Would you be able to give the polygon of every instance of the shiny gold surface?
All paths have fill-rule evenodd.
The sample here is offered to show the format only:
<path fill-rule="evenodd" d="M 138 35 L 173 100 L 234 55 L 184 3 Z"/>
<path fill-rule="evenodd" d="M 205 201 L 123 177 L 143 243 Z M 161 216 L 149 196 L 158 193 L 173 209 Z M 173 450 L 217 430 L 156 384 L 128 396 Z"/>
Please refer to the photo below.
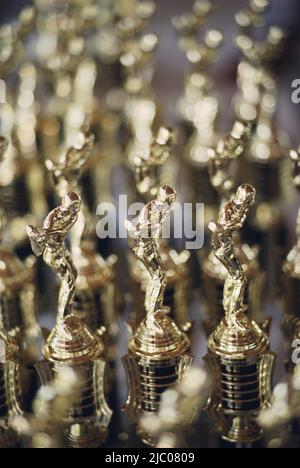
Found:
<path fill-rule="evenodd" d="M 126 226 L 129 236 L 129 244 L 134 253 L 143 264 L 150 275 L 152 281 L 149 281 L 146 293 L 145 305 L 147 313 L 153 315 L 157 310 L 162 309 L 165 290 L 167 285 L 166 275 L 162 264 L 162 260 L 158 249 L 157 240 L 160 236 L 163 223 L 169 215 L 171 207 L 176 199 L 176 193 L 171 187 L 162 187 L 157 194 L 157 199 L 147 204 L 137 218 L 132 221 L 127 221 Z"/>
<path fill-rule="evenodd" d="M 69 232 L 77 222 L 82 199 L 72 191 L 67 196 L 63 198 L 61 206 L 53 210 L 46 218 L 41 229 L 32 226 L 28 226 L 27 233 L 30 239 L 33 251 L 38 256 L 42 256 L 46 264 L 52 269 L 59 279 L 61 283 L 59 298 L 57 324 L 61 323 L 69 312 L 76 292 L 76 284 L 77 272 L 71 259 L 70 254 L 65 245 L 65 240 Z"/>
<path fill-rule="evenodd" d="M 98 358 L 103 353 L 103 346 L 100 342 L 84 325 L 75 315 L 69 315 L 64 320 L 62 324 L 58 324 L 56 328 L 52 332 L 49 337 L 44 352 L 45 358 L 51 362 L 57 362 L 72 365 L 82 364 Z"/>

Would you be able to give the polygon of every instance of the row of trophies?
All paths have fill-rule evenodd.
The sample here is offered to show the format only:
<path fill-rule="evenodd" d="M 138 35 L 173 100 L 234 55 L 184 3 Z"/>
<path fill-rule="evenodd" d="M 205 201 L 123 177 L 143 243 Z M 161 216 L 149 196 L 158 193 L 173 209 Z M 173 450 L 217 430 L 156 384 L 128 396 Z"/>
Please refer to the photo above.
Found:
<path fill-rule="evenodd" d="M 174 157 L 175 132 L 165 126 L 152 84 L 158 37 L 145 31 L 157 7 L 151 0 L 36 0 L 34 7 L 23 10 L 17 22 L 0 28 L 0 77 L 6 81 L 6 103 L 1 105 L 0 174 L 0 447 L 59 447 L 88 448 L 105 446 L 116 403 L 108 404 L 117 376 L 119 329 L 127 308 L 128 355 L 123 358 L 128 380 L 128 398 L 124 411 L 140 439 L 150 446 L 177 447 L 186 444 L 185 435 L 204 405 L 212 421 L 213 431 L 226 441 L 243 447 L 255 442 L 275 428 L 289 440 L 297 435 L 299 369 L 287 365 L 288 388 L 284 415 L 275 409 L 284 407 L 272 393 L 272 376 L 275 358 L 269 339 L 271 320 L 264 312 L 267 294 L 284 294 L 283 328 L 289 345 L 300 336 L 299 282 L 300 214 L 296 225 L 297 243 L 287 257 L 287 228 L 281 203 L 288 198 L 291 167 L 294 187 L 300 189 L 300 152 L 290 150 L 288 140 L 275 126 L 278 87 L 270 65 L 283 51 L 285 35 L 278 27 L 266 27 L 267 0 L 250 0 L 248 8 L 235 15 L 239 30 L 235 42 L 242 55 L 237 74 L 237 91 L 234 101 L 236 120 L 229 135 L 222 137 L 218 129 L 220 103 L 210 68 L 219 56 L 224 39 L 221 32 L 208 26 L 214 8 L 209 0 L 196 0 L 192 10 L 173 20 L 181 49 L 189 62 L 184 92 L 177 105 L 183 139 L 180 158 Z M 162 239 L 162 230 L 176 200 L 176 187 L 181 166 L 187 171 L 194 201 L 205 203 L 205 226 L 195 226 L 205 230 L 206 243 L 197 256 L 197 268 L 193 265 L 191 252 L 176 250 L 170 239 Z M 130 250 L 127 254 L 129 281 L 111 242 L 100 241 L 96 235 L 96 208 L 100 202 L 114 200 L 114 183 L 122 184 L 126 179 L 129 198 L 146 203 L 137 218 L 126 221 Z M 208 353 L 205 358 L 207 373 L 193 366 L 191 350 L 193 333 L 198 324 L 190 319 L 192 279 L 195 273 L 205 313 L 201 321 L 207 336 Z M 53 283 L 44 263 L 53 271 L 60 285 L 55 325 L 51 332 L 39 324 L 46 307 L 51 306 Z M 258 32 L 267 30 L 266 37 L 257 39 Z"/>

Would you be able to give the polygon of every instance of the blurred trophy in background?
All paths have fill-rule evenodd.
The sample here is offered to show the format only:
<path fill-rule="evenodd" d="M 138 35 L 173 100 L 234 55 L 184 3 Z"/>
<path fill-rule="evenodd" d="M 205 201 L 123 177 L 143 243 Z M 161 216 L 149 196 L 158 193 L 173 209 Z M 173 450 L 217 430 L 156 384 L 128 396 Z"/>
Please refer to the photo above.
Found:
<path fill-rule="evenodd" d="M 1 110 L 1 127 L 3 133 L 10 141 L 5 160 L 1 165 L 0 190 L 5 201 L 7 215 L 10 221 L 10 227 L 12 242 L 17 246 L 22 257 L 26 257 L 30 250 L 26 244 L 27 239 L 25 229 L 27 223 L 40 220 L 46 212 L 47 206 L 44 193 L 45 189 L 45 173 L 39 155 L 37 138 L 38 116 L 38 105 L 36 101 L 37 75 L 36 67 L 31 62 L 24 62 L 19 68 L 17 78 L 17 89 L 11 97 L 9 96 L 7 102 Z"/>
<path fill-rule="evenodd" d="M 71 368 L 65 366 L 59 368 L 55 377 L 48 385 L 40 388 L 35 397 L 32 405 L 33 409 L 32 414 L 18 414 L 14 416 L 11 423 L 13 428 L 22 438 L 23 445 L 27 448 L 49 449 L 52 448 L 65 448 L 65 431 L 68 426 L 68 413 L 79 398 L 81 389 L 82 382 L 78 380 L 78 374 Z"/>
<path fill-rule="evenodd" d="M 10 226 L 7 221 L 5 197 L 0 199 L 0 261 L 2 266 L 0 272 L 1 295 L 0 304 L 0 314 L 2 327 L 18 342 L 23 359 L 30 364 L 41 358 L 41 351 L 43 339 L 42 332 L 37 320 L 37 311 L 38 303 L 36 281 L 36 261 L 34 257 L 28 257 L 26 261 L 22 262 L 15 254 L 11 245 L 6 242 L 6 234 L 8 230 L 10 238 Z M 0 139 L 0 164 L 3 160 L 7 149 L 8 144 L 7 140 L 2 137 Z"/>
<path fill-rule="evenodd" d="M 263 410 L 260 414 L 259 421 L 263 429 L 267 448 L 275 449 L 282 448 L 295 448 L 299 447 L 300 433 L 299 425 L 300 415 L 300 368 L 298 362 L 290 376 L 288 382 L 281 382 L 277 384 L 273 392 L 272 399 L 272 406 Z"/>
<path fill-rule="evenodd" d="M 209 182 L 209 162 L 208 149 L 216 145 L 217 120 L 219 113 L 219 102 L 216 92 L 214 82 L 209 72 L 210 66 L 217 60 L 223 41 L 223 34 L 217 29 L 205 28 L 204 37 L 199 41 L 199 31 L 203 31 L 213 11 L 211 1 L 195 1 L 193 12 L 189 12 L 178 18 L 174 18 L 173 23 L 179 35 L 179 46 L 186 56 L 191 66 L 190 70 L 185 79 L 185 90 L 184 95 L 179 102 L 179 111 L 184 124 L 187 130 L 187 142 L 183 152 L 189 168 L 192 197 L 198 202 L 205 203 L 205 218 L 210 219 L 214 217 L 218 206 L 218 200 L 216 191 Z"/>
<path fill-rule="evenodd" d="M 134 157 L 146 148 L 150 146 L 153 136 L 153 131 L 155 131 L 160 123 L 156 123 L 158 118 L 158 107 L 151 84 L 153 72 L 153 57 L 157 46 L 158 38 L 152 34 L 147 34 L 138 39 L 134 42 L 129 41 L 125 46 L 123 54 L 120 59 L 125 74 L 125 87 L 128 97 L 125 108 L 125 114 L 129 127 L 130 139 L 126 151 L 126 156 L 127 164 L 132 168 Z"/>
<path fill-rule="evenodd" d="M 247 242 L 251 245 L 260 243 L 260 260 L 262 269 L 268 272 L 269 292 L 274 293 L 278 285 L 283 257 L 286 247 L 286 225 L 282 211 L 282 203 L 287 193 L 287 166 L 288 140 L 276 126 L 275 115 L 277 108 L 278 93 L 277 84 L 271 70 L 271 62 L 281 55 L 283 43 L 285 36 L 282 30 L 276 27 L 267 28 L 265 39 L 257 39 L 258 34 L 266 29 L 265 12 L 269 5 L 269 1 L 252 0 L 248 9 L 242 11 L 236 15 L 236 20 L 240 30 L 236 39 L 236 45 L 242 52 L 244 57 L 238 66 L 238 83 L 239 91 L 235 99 L 236 114 L 239 120 L 253 123 L 253 130 L 249 149 L 241 165 L 240 179 L 249 181 L 257 189 L 257 206 L 249 220 L 245 234 Z"/>
<path fill-rule="evenodd" d="M 167 283 L 167 279 L 157 241 L 161 235 L 163 223 L 169 215 L 171 207 L 177 196 L 172 188 L 165 186 L 159 190 L 156 200 L 149 203 L 135 220 L 127 222 L 130 246 L 137 257 L 144 265 L 150 277 L 147 286 L 145 304 L 147 314 L 129 341 L 129 353 L 123 360 L 127 372 L 129 388 L 129 394 L 125 409 L 126 414 L 131 422 L 137 426 L 137 433 L 146 444 L 156 445 L 157 441 L 155 433 L 149 428 L 145 430 L 141 424 L 141 418 L 146 415 L 158 413 L 162 394 L 166 390 L 172 385 L 181 380 L 192 359 L 188 352 L 190 344 L 186 335 L 177 326 L 168 315 L 168 309 L 164 305 L 164 300 Z"/>
<path fill-rule="evenodd" d="M 9 250 L 6 253 L 1 244 L 0 254 L 2 264 L 0 282 L 0 303 L 1 307 L 0 326 L 0 406 L 1 413 L 0 420 L 0 448 L 14 447 L 17 443 L 18 439 L 16 433 L 10 426 L 11 418 L 22 414 L 20 405 L 22 398 L 22 387 L 19 349 L 15 335 L 21 330 L 17 330 L 18 323 L 13 323 L 13 318 L 17 322 L 21 314 L 17 301 L 13 302 L 12 299 L 16 296 L 13 292 L 14 285 L 14 281 L 18 276 L 15 270 L 15 261 L 12 262 L 12 255 Z M 3 209 L 3 201 L 1 198 L 0 203 L 0 241 L 2 245 L 3 238 L 3 231 L 5 223 L 5 215 Z M 0 162 L 2 162 L 4 156 L 7 148 L 7 141 L 1 137 L 0 142 Z"/>

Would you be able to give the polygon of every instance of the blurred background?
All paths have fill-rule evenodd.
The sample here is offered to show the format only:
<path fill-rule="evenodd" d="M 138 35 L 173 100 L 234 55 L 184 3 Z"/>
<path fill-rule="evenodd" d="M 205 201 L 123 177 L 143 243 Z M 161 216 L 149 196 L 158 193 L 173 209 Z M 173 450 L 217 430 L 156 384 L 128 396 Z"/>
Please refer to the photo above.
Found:
<path fill-rule="evenodd" d="M 159 50 L 156 59 L 156 68 L 154 84 L 155 90 L 161 101 L 164 110 L 169 120 L 169 124 L 173 124 L 176 117 L 176 108 L 175 104 L 182 90 L 184 74 L 189 65 L 178 47 L 175 33 L 171 23 L 171 18 L 192 8 L 193 0 L 154 0 L 158 7 L 157 12 L 148 29 L 158 34 L 160 39 Z M 280 96 L 278 120 L 283 130 L 288 130 L 294 144 L 300 143 L 298 134 L 299 130 L 297 118 L 300 114 L 300 107 L 291 102 L 291 84 L 293 80 L 300 77 L 300 2 L 296 0 L 271 0 L 271 8 L 269 14 L 269 23 L 283 27 L 289 33 L 289 39 L 286 44 L 286 52 L 278 62 L 274 64 L 280 83 Z M 247 0 L 226 0 L 222 2 L 215 2 L 216 9 L 210 23 L 215 27 L 219 28 L 225 33 L 225 42 L 220 59 L 216 65 L 213 72 L 217 82 L 221 99 L 223 117 L 221 125 L 226 131 L 231 126 L 232 118 L 228 120 L 229 105 L 235 88 L 236 67 L 240 56 L 233 43 L 236 27 L 234 19 L 235 13 L 247 5 Z M 1 0 L 0 5 L 0 24 L 14 20 L 23 7 L 33 4 L 31 0 Z"/>

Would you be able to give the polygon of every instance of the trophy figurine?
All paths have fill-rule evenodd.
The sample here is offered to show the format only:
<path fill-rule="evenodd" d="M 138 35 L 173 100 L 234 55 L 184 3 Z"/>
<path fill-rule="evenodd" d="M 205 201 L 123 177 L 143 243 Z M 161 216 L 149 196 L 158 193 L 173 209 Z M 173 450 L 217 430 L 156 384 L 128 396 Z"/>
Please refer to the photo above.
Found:
<path fill-rule="evenodd" d="M 150 146 L 154 131 L 159 126 L 160 118 L 160 111 L 152 86 L 152 78 L 154 73 L 153 64 L 154 55 L 157 49 L 158 39 L 156 35 L 152 34 L 147 34 L 134 40 L 125 41 L 123 53 L 120 59 L 121 65 L 125 75 L 125 82 L 124 86 L 129 98 L 128 99 L 125 108 L 125 114 L 128 124 L 129 141 L 126 150 L 126 162 L 131 170 L 133 166 L 133 159 L 146 147 Z"/>
<path fill-rule="evenodd" d="M 10 144 L 0 172 L 0 189 L 5 199 L 5 210 L 10 223 L 10 237 L 23 258 L 30 254 L 30 248 L 25 231 L 26 224 L 35 222 L 43 217 L 47 208 L 44 192 L 44 172 L 37 147 L 37 135 L 36 130 L 38 118 L 37 111 L 38 107 L 36 102 L 37 84 L 37 70 L 34 64 L 26 62 L 19 67 L 17 78 L 17 90 L 14 84 L 13 99 L 5 104 L 1 116 L 1 127 L 3 132 L 10 140 Z M 28 101 L 28 96 L 32 97 Z"/>
<path fill-rule="evenodd" d="M 71 254 L 75 267 L 78 272 L 76 288 L 75 309 L 82 314 L 83 320 L 93 332 L 108 339 L 116 336 L 118 330 L 116 322 L 116 301 L 115 274 L 116 256 L 112 255 L 106 260 L 97 252 L 95 235 L 96 229 L 95 222 L 86 203 L 82 203 L 77 222 L 71 236 Z M 79 133 L 78 138 L 73 147 L 68 150 L 62 161 L 56 164 L 49 160 L 45 162 L 47 167 L 52 174 L 58 196 L 65 197 L 70 190 L 81 194 L 80 176 L 92 153 L 94 142 L 94 136 L 90 134 Z"/>
<path fill-rule="evenodd" d="M 287 182 L 288 172 L 288 160 L 289 140 L 285 134 L 276 127 L 275 117 L 278 101 L 278 87 L 271 69 L 272 60 L 278 58 L 282 53 L 285 34 L 280 28 L 272 26 L 267 28 L 264 14 L 269 6 L 269 1 L 252 0 L 248 9 L 244 10 L 237 14 L 236 21 L 240 30 L 235 41 L 244 56 L 238 68 L 238 82 L 239 92 L 235 99 L 235 105 L 237 117 L 244 122 L 254 123 L 249 149 L 243 161 L 240 177 L 242 181 L 246 180 L 256 187 L 257 195 L 257 204 L 250 217 L 245 232 L 245 238 L 250 245 L 260 244 L 260 262 L 263 270 L 268 272 L 268 289 L 272 294 L 276 293 L 280 285 L 280 277 L 281 267 L 286 248 L 287 234 L 286 223 L 281 208 L 281 202 L 288 194 L 290 188 Z M 265 26 L 267 30 L 265 37 L 261 37 Z"/>
<path fill-rule="evenodd" d="M 166 239 L 159 239 L 160 254 L 167 280 L 167 284 L 165 294 L 165 305 L 170 307 L 172 316 L 178 326 L 185 331 L 189 330 L 191 326 L 188 316 L 188 312 L 189 300 L 188 296 L 189 274 L 189 265 L 190 253 L 187 251 L 178 252 L 170 246 Z M 174 140 L 174 135 L 171 129 L 161 127 L 158 132 L 157 137 L 153 140 L 149 150 L 145 150 L 143 155 L 137 156 L 134 160 L 137 191 L 142 197 L 145 202 L 149 203 L 152 199 L 158 195 L 161 185 L 163 166 L 171 155 L 171 151 Z M 146 312 L 143 304 L 149 281 L 148 269 L 143 265 L 145 264 L 134 255 L 129 256 L 129 262 L 131 273 L 134 300 L 132 313 L 129 322 L 134 331 L 145 316 Z"/>
<path fill-rule="evenodd" d="M 167 389 L 181 380 L 192 359 L 188 352 L 190 344 L 186 335 L 176 325 L 168 315 L 168 311 L 164 305 L 164 299 L 167 283 L 167 279 L 157 241 L 161 235 L 162 225 L 170 213 L 170 209 L 176 198 L 176 194 L 172 188 L 165 186 L 159 190 L 156 200 L 151 202 L 145 207 L 137 218 L 132 221 L 127 221 L 126 225 L 128 232 L 130 246 L 137 258 L 142 262 L 150 277 L 147 287 L 145 303 L 146 317 L 137 329 L 129 342 L 129 353 L 123 360 L 128 376 L 129 394 L 125 409 L 126 414 L 131 422 L 136 425 L 138 434 L 146 444 L 156 445 L 156 435 L 150 430 L 144 431 L 141 425 L 141 418 L 146 415 L 158 413 L 162 394 Z"/>
<path fill-rule="evenodd" d="M 184 150 L 184 156 L 187 164 L 190 180 L 190 195 L 194 200 L 203 202 L 205 206 L 205 217 L 210 219 L 214 216 L 218 206 L 217 194 L 214 188 L 209 182 L 209 175 L 208 170 L 209 162 L 208 149 L 215 146 L 219 109 L 219 102 L 214 81 L 209 72 L 210 66 L 217 60 L 223 41 L 223 34 L 219 30 L 206 27 L 213 11 L 212 1 L 201 0 L 194 3 L 193 10 L 178 18 L 174 18 L 173 23 L 179 36 L 179 44 L 190 65 L 190 69 L 185 79 L 185 93 L 179 100 L 178 107 L 186 134 L 186 144 Z"/>
<path fill-rule="evenodd" d="M 297 218 L 296 229 L 296 233 L 297 239 L 296 243 L 288 255 L 283 265 L 284 297 L 283 295 L 284 303 L 283 328 L 291 342 L 299 332 L 300 328 L 300 299 L 299 295 L 300 279 L 299 261 L 300 259 L 300 209 L 299 209 Z M 298 151 L 291 151 L 290 158 L 293 165 L 293 184 L 299 192 L 300 190 L 300 147 Z"/>
<path fill-rule="evenodd" d="M 209 171 L 212 185 L 218 191 L 221 207 L 230 201 L 234 194 L 235 185 L 233 165 L 238 162 L 247 149 L 250 135 L 250 128 L 249 126 L 237 121 L 234 125 L 231 133 L 219 142 L 216 148 L 210 151 Z M 212 249 L 204 259 L 200 257 L 202 261 L 203 287 L 204 296 L 206 300 L 207 310 L 207 315 L 204 322 L 205 329 L 208 335 L 213 332 L 223 317 L 224 311 L 222 306 L 224 285 L 228 275 L 227 268 L 218 259 L 215 255 Z M 258 249 L 245 244 L 236 232 L 234 237 L 236 254 L 241 262 L 247 278 L 247 288 L 246 293 L 249 305 L 249 316 L 254 320 L 264 329 L 268 327 L 270 322 L 264 315 L 262 308 L 262 299 L 265 275 L 260 269 L 258 255 Z"/>
<path fill-rule="evenodd" d="M 34 252 L 38 256 L 42 255 L 45 262 L 55 273 L 61 284 L 58 303 L 57 322 L 47 341 L 44 351 L 45 363 L 40 363 L 37 367 L 43 385 L 47 385 L 58 373 L 61 368 L 68 367 L 72 368 L 83 385 L 80 397 L 69 412 L 67 423 L 66 438 L 69 446 L 76 448 L 91 448 L 100 446 L 104 441 L 107 435 L 107 430 L 111 417 L 111 412 L 107 405 L 104 394 L 104 383 L 105 363 L 101 356 L 104 349 L 100 340 L 82 321 L 79 315 L 74 310 L 74 300 L 76 293 L 76 284 L 77 272 L 69 252 L 65 244 L 65 240 L 70 231 L 77 223 L 81 205 L 81 198 L 76 194 L 72 192 L 62 199 L 62 205 L 52 211 L 44 221 L 42 228 L 30 226 L 26 229 Z"/>
<path fill-rule="evenodd" d="M 251 207 L 254 203 L 256 193 L 253 187 L 249 185 L 241 185 L 234 198 L 221 209 L 218 222 L 210 222 L 209 228 L 212 233 L 212 243 L 216 256 L 228 271 L 228 275 L 224 287 L 224 298 L 223 302 L 225 317 L 208 339 L 208 347 L 209 351 L 205 359 L 212 378 L 211 394 L 207 406 L 207 410 L 215 426 L 215 430 L 220 434 L 223 439 L 236 444 L 250 444 L 262 437 L 262 431 L 257 421 L 257 417 L 261 409 L 270 404 L 271 396 L 271 384 L 272 372 L 275 356 L 269 352 L 269 339 L 256 323 L 248 317 L 245 302 L 245 293 L 247 285 L 247 279 L 242 264 L 236 253 L 234 243 L 234 234 L 243 227 Z"/>

